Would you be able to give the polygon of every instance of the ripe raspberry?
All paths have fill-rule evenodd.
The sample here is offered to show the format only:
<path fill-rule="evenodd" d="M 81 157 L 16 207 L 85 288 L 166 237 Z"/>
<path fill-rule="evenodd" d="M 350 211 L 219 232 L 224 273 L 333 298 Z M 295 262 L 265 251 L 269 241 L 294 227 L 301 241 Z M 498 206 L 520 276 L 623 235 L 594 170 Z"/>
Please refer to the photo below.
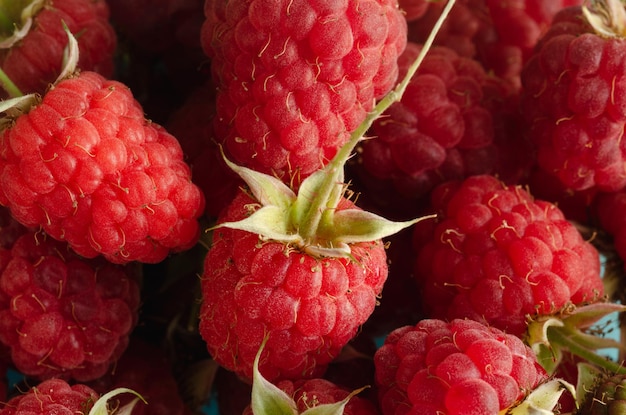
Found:
<path fill-rule="evenodd" d="M 309 378 L 318 376 L 353 336 L 373 311 L 387 275 L 387 267 L 384 246 L 381 241 L 352 244 L 352 258 L 317 258 L 280 242 L 263 241 L 258 234 L 235 229 L 219 228 L 214 231 L 212 246 L 205 260 L 202 281 L 203 304 L 201 311 L 200 331 L 212 356 L 219 364 L 247 378 L 251 378 L 254 359 L 265 336 L 269 335 L 260 365 L 260 371 L 268 380 Z M 258 201 L 241 191 L 220 217 L 219 222 L 240 220 L 247 216 Z M 348 209 L 351 204 L 344 200 L 338 209 Z"/>
<path fill-rule="evenodd" d="M 410 414 L 440 414 L 444 415 L 469 414 L 496 414 L 519 403 L 531 391 L 547 378 L 547 374 L 537 362 L 533 351 L 518 338 L 493 327 L 489 327 L 475 321 L 458 319 L 447 322 L 440 320 L 429 319 L 421 321 L 414 326 L 405 326 L 392 331 L 375 354 L 374 358 L 380 405 L 383 415 Z"/>
<path fill-rule="evenodd" d="M 78 68 L 97 72 L 106 77 L 112 77 L 114 69 L 113 57 L 117 46 L 116 32 L 109 21 L 109 9 L 105 0 L 56 0 L 52 2 L 38 0 L 39 6 L 34 8 L 28 16 L 24 15 L 22 10 L 24 4 L 36 2 L 20 1 L 21 7 L 10 7 L 10 13 L 4 21 L 7 25 L 0 28 L 0 38 L 4 41 L 0 46 L 0 67 L 18 88 L 23 93 L 44 93 L 48 87 L 60 74 L 63 61 L 63 53 L 68 41 L 63 24 L 67 25 L 69 31 L 77 35 L 80 54 Z M 23 33 L 16 33 L 16 28 L 26 29 L 24 18 L 32 18 L 32 25 Z M 3 97 L 8 96 L 2 92 Z"/>
<path fill-rule="evenodd" d="M 603 295 L 603 289 L 598 251 L 587 242 L 556 206 L 548 202 L 536 200 L 520 186 L 506 186 L 492 176 L 482 175 L 468 178 L 464 181 L 444 184 L 436 189 L 433 196 L 433 207 L 439 214 L 439 220 L 426 243 L 421 247 L 416 261 L 415 274 L 423 290 L 422 297 L 427 314 L 434 318 L 469 318 L 484 322 L 518 336 L 522 336 L 526 329 L 527 315 L 536 316 L 552 315 L 569 303 L 580 304 L 596 300 Z"/>
<path fill-rule="evenodd" d="M 16 368 L 25 375 L 41 379 L 56 377 L 85 381 L 100 377 L 122 353 L 127 346 L 129 334 L 136 323 L 139 304 L 139 288 L 132 268 L 111 264 L 101 258 L 86 260 L 69 251 L 66 244 L 46 237 L 42 234 L 25 230 L 10 248 L 0 249 L 0 342 L 10 348 L 12 361 Z"/>
<path fill-rule="evenodd" d="M 562 10 L 556 15 L 548 32 L 539 40 L 535 52 L 525 66 L 522 75 L 522 111 L 531 128 L 530 134 L 538 148 L 538 163 L 541 168 L 558 177 L 565 187 L 574 190 L 583 190 L 591 188 L 607 191 L 616 191 L 626 186 L 626 172 L 624 167 L 626 156 L 626 147 L 621 139 L 626 119 L 623 103 L 626 89 L 623 79 L 625 73 L 622 56 L 626 53 L 626 45 L 621 37 L 607 37 L 596 31 L 583 15 L 582 7 L 574 6 Z M 606 2 L 594 2 L 599 9 Z M 618 7 L 623 9 L 623 4 L 617 0 Z"/>
<path fill-rule="evenodd" d="M 396 61 L 406 44 L 406 22 L 397 6 L 397 0 L 370 0 L 323 2 L 311 0 L 286 1 L 220 0 L 206 2 L 202 41 L 204 49 L 211 58 L 213 77 L 218 87 L 215 133 L 229 155 L 239 164 L 282 178 L 285 182 L 306 177 L 326 164 L 373 107 L 375 100 L 382 97 L 395 83 L 398 72 Z"/>
<path fill-rule="evenodd" d="M 40 227 L 51 237 L 68 242 L 71 248 L 84 257 L 93 257 L 102 253 L 110 262 L 123 263 L 134 261 L 153 263 L 163 260 L 171 250 L 184 250 L 194 245 L 199 235 L 198 217 L 202 214 L 204 200 L 200 190 L 191 182 L 190 167 L 185 164 L 179 142 L 162 127 L 145 119 L 142 108 L 125 85 L 105 78 L 93 72 L 83 71 L 79 75 L 59 81 L 28 113 L 18 116 L 10 126 L 3 131 L 0 143 L 0 204 L 9 207 L 13 216 L 23 225 Z"/>
<path fill-rule="evenodd" d="M 520 89 L 520 74 L 523 66 L 531 54 L 534 46 L 541 35 L 547 30 L 554 15 L 564 7 L 582 4 L 583 0 L 516 0 L 512 1 L 490 0 L 459 0 L 438 36 L 437 44 L 455 49 L 460 55 L 478 60 L 486 69 L 502 79 L 507 79 L 515 88 Z M 409 39 L 418 42 L 423 42 L 433 21 L 439 14 L 443 3 L 419 0 L 415 3 L 429 3 L 428 8 L 420 18 L 411 20 L 408 27 Z"/>
<path fill-rule="evenodd" d="M 70 385 L 66 381 L 59 379 L 50 379 L 44 381 L 28 390 L 28 391 L 9 400 L 0 411 L 0 415 L 44 415 L 57 414 L 61 415 L 80 414 L 87 414 L 99 397 L 97 393 L 86 385 L 80 384 Z"/>
<path fill-rule="evenodd" d="M 496 141 L 498 118 L 504 112 L 503 108 L 516 104 L 514 92 L 503 81 L 487 74 L 477 61 L 460 56 L 448 47 L 435 47 L 429 51 L 416 74 L 411 80 L 402 100 L 389 108 L 386 117 L 376 120 L 368 133 L 375 138 L 362 142 L 355 170 L 366 187 L 365 196 L 374 195 L 382 208 L 385 216 L 395 216 L 395 211 L 410 210 L 403 217 L 414 217 L 417 206 L 421 205 L 433 187 L 446 180 L 461 179 L 469 175 L 494 173 L 500 156 Z M 410 41 L 399 60 L 400 75 L 404 74 L 420 52 L 422 46 Z M 498 139 L 511 141 L 509 131 L 502 131 L 507 136 Z M 376 188 L 388 190 L 377 198 Z"/>
<path fill-rule="evenodd" d="M 282 390 L 293 399 L 297 406 L 298 413 L 304 413 L 307 409 L 324 404 L 331 404 L 341 402 L 350 395 L 349 391 L 325 379 L 318 378 L 314 379 L 303 379 L 294 381 L 284 380 L 277 383 L 276 386 Z M 379 413 L 375 405 L 371 402 L 358 396 L 352 396 L 344 408 L 342 414 L 345 415 L 376 415 Z M 253 415 L 252 408 L 249 406 L 244 410 L 242 415 Z"/>

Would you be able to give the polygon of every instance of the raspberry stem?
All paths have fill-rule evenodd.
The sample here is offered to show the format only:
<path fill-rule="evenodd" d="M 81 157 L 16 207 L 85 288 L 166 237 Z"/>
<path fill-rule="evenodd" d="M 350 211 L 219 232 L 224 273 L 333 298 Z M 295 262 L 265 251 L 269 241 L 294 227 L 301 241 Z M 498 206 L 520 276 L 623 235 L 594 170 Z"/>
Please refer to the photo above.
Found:
<path fill-rule="evenodd" d="M 352 133 L 348 142 L 339 149 L 337 153 L 325 168 L 324 180 L 318 188 L 314 199 L 299 225 L 298 232 L 306 242 L 313 240 L 318 231 L 325 212 L 331 212 L 336 206 L 343 193 L 344 188 L 343 177 L 343 170 L 345 163 L 350 157 L 355 147 L 363 138 L 374 122 L 378 118 L 394 103 L 400 101 L 411 79 L 416 72 L 432 45 L 436 36 L 447 17 L 456 0 L 448 0 L 448 1 L 425 42 L 418 56 L 408 69 L 407 73 L 400 83 L 378 102 L 372 111 L 368 113 L 365 119 Z"/>
<path fill-rule="evenodd" d="M 626 374 L 626 367 L 610 360 L 582 346 L 575 339 L 576 333 L 564 327 L 559 327 L 553 326 L 548 329 L 548 336 L 551 344 L 560 346 L 575 355 L 593 364 L 617 374 Z"/>
<path fill-rule="evenodd" d="M 20 90 L 0 67 L 0 83 L 2 87 L 9 95 L 9 96 L 13 98 L 20 97 L 24 95 L 21 90 Z"/>

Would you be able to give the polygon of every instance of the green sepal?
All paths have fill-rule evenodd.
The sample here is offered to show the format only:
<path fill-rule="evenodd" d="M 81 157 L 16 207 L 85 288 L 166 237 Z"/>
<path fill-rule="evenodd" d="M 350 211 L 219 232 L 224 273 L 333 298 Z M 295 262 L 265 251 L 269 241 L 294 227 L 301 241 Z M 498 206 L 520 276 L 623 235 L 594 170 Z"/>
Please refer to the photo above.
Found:
<path fill-rule="evenodd" d="M 562 379 L 554 378 L 540 385 L 534 390 L 519 404 L 513 407 L 500 412 L 501 415 L 555 415 L 554 410 L 563 392 L 568 391 L 572 396 L 576 396 L 575 387 L 571 384 Z"/>
<path fill-rule="evenodd" d="M 300 414 L 303 415 L 343 415 L 344 410 L 350 399 L 368 387 L 363 387 L 352 392 L 344 399 L 341 401 L 336 403 L 324 404 L 319 405 L 309 408 Z"/>
<path fill-rule="evenodd" d="M 297 233 L 293 233 L 288 218 L 286 210 L 277 206 L 269 205 L 260 208 L 244 219 L 234 222 L 224 222 L 218 224 L 209 230 L 221 227 L 226 227 L 245 231 L 258 234 L 263 239 L 279 241 L 286 243 L 300 244 L 303 240 Z"/>
<path fill-rule="evenodd" d="M 263 377 L 259 370 L 259 361 L 267 339 L 267 337 L 262 343 L 256 356 L 253 365 L 253 380 L 251 396 L 251 406 L 253 414 L 258 415 L 298 415 L 297 407 L 293 399 L 282 390 Z"/>
<path fill-rule="evenodd" d="M 110 415 L 114 413 L 116 415 L 130 415 L 134 407 L 140 400 L 145 403 L 147 403 L 143 397 L 140 394 L 133 390 L 128 388 L 117 388 L 106 393 L 99 398 L 89 412 L 88 415 Z M 129 403 L 120 408 L 113 410 L 109 408 L 108 401 L 113 398 L 124 393 L 131 393 L 137 397 Z"/>
<path fill-rule="evenodd" d="M 296 198 L 295 194 L 289 187 L 276 177 L 265 174 L 246 167 L 240 166 L 228 160 L 223 151 L 222 147 L 219 147 L 223 158 L 228 167 L 240 176 L 248 186 L 252 194 L 263 206 L 268 205 L 276 206 L 287 210 L 294 202 Z"/>
<path fill-rule="evenodd" d="M 420 221 L 433 216 L 420 217 L 413 220 L 400 222 L 395 222 L 370 212 L 358 209 L 347 209 L 345 210 L 335 211 L 332 216 L 332 221 L 328 223 L 322 221 L 318 235 L 320 238 L 325 239 L 325 235 L 328 231 L 329 236 L 332 236 L 334 241 L 347 244 L 374 241 L 394 234 Z"/>
<path fill-rule="evenodd" d="M 12 0 L 3 2 L 0 6 L 0 11 L 3 17 L 1 26 L 6 30 L 12 30 L 11 35 L 3 37 L 0 41 L 0 49 L 9 49 L 28 34 L 32 26 L 34 17 L 37 13 L 43 7 L 46 0 Z"/>
<path fill-rule="evenodd" d="M 78 43 L 76 39 L 69 29 L 65 22 L 63 22 L 63 26 L 66 33 L 68 37 L 68 43 L 64 49 L 62 62 L 61 71 L 54 84 L 58 84 L 57 83 L 73 74 L 76 70 L 78 65 L 79 57 L 79 50 Z"/>

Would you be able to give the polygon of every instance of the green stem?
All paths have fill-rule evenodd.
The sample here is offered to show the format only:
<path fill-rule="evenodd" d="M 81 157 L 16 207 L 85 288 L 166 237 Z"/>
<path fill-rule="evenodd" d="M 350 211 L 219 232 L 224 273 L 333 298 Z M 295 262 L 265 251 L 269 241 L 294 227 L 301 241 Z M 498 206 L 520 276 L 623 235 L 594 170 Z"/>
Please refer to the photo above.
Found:
<path fill-rule="evenodd" d="M 0 6 L 0 32 L 8 35 L 12 34 L 15 29 L 15 24 L 7 12 L 4 7 Z"/>
<path fill-rule="evenodd" d="M 626 374 L 626 367 L 596 353 L 580 345 L 574 340 L 571 339 L 567 334 L 567 329 L 553 326 L 548 329 L 548 338 L 551 344 L 558 345 L 584 360 L 617 374 Z"/>
<path fill-rule="evenodd" d="M 323 215 L 327 208 L 335 208 L 341 194 L 341 190 L 344 185 L 343 180 L 344 164 L 348 160 L 357 144 L 361 141 L 376 119 L 381 116 L 393 103 L 400 101 L 408 85 L 430 49 L 436 36 L 447 17 L 456 0 L 448 0 L 447 3 L 425 42 L 418 56 L 408 69 L 407 73 L 400 83 L 379 101 L 372 111 L 367 114 L 365 120 L 352 133 L 348 142 L 341 147 L 333 158 L 325 168 L 325 177 L 315 197 L 307 213 L 300 224 L 299 233 L 305 240 L 310 240 L 316 233 Z"/>
<path fill-rule="evenodd" d="M 10 97 L 14 98 L 23 96 L 24 95 L 21 91 L 6 74 L 0 67 L 0 83 L 3 89 L 8 93 Z"/>

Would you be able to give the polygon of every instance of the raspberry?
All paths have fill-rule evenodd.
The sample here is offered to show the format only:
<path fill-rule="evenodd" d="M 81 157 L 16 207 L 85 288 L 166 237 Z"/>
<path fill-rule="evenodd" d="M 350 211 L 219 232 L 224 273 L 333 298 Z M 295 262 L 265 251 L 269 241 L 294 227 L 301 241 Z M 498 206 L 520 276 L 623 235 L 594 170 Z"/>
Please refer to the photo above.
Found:
<path fill-rule="evenodd" d="M 0 67 L 18 88 L 23 93 L 44 93 L 48 87 L 60 74 L 63 61 L 63 51 L 68 42 L 63 25 L 67 25 L 70 32 L 77 34 L 80 56 L 78 67 L 83 70 L 94 71 L 108 77 L 113 76 L 114 66 L 113 58 L 117 45 L 117 38 L 115 30 L 109 21 L 109 9 L 105 0 L 55 0 L 53 5 L 45 1 L 45 6 L 35 8 L 30 29 L 20 37 L 14 34 L 15 26 L 22 28 L 23 20 L 22 11 L 19 7 L 7 18 L 15 23 L 1 29 L 0 35 L 5 42 L 10 42 L 0 47 Z"/>
<path fill-rule="evenodd" d="M 61 379 L 50 379 L 42 382 L 28 390 L 28 391 L 9 400 L 0 411 L 0 415 L 44 415 L 57 414 L 61 415 L 82 414 L 88 413 L 94 403 L 98 400 L 99 396 L 94 390 L 85 385 L 81 384 L 70 385 L 65 381 Z"/>
<path fill-rule="evenodd" d="M 586 385 L 584 398 L 582 399 L 582 403 L 578 413 L 590 415 L 595 415 L 616 414 L 623 413 L 626 408 L 626 375 L 622 374 L 598 373 L 595 379 L 593 385 Z"/>
<path fill-rule="evenodd" d="M 496 146 L 496 127 L 499 115 L 508 100 L 514 100 L 514 94 L 502 81 L 487 74 L 477 61 L 460 56 L 450 48 L 439 46 L 429 51 L 417 72 L 412 78 L 402 100 L 389 108 L 386 116 L 375 121 L 368 133 L 376 139 L 366 140 L 361 145 L 356 170 L 365 186 L 370 186 L 364 196 L 375 194 L 373 189 L 378 188 L 388 191 L 377 198 L 378 204 L 387 204 L 383 208 L 386 216 L 395 214 L 389 210 L 397 211 L 421 204 L 433 187 L 446 180 L 460 179 L 469 175 L 493 173 L 498 164 L 499 150 Z M 421 45 L 409 42 L 399 61 L 400 75 L 404 74 L 421 49 Z M 409 214 L 411 218 L 416 213 L 413 209 Z M 406 203 L 397 203 L 399 198 Z"/>
<path fill-rule="evenodd" d="M 218 87 L 215 134 L 236 163 L 282 178 L 285 182 L 306 177 L 326 164 L 373 107 L 375 100 L 382 97 L 395 83 L 398 71 L 396 62 L 406 43 L 406 23 L 394 0 L 370 0 L 325 2 L 300 0 L 292 1 L 279 0 L 265 1 L 240 0 L 227 2 L 221 1 L 206 2 L 202 41 L 203 47 L 211 59 L 213 77 Z"/>
<path fill-rule="evenodd" d="M 415 268 L 415 274 L 423 290 L 422 295 L 427 315 L 434 318 L 468 318 L 475 319 L 519 336 L 525 333 L 527 316 L 548 315 L 556 313 L 569 303 L 582 304 L 599 299 L 603 294 L 598 250 L 584 239 L 574 225 L 567 221 L 562 212 L 553 204 L 535 199 L 520 186 L 506 186 L 491 175 L 472 176 L 464 181 L 444 184 L 436 189 L 433 196 L 433 207 L 439 214 L 438 222 L 424 246 L 420 248 Z"/>
<path fill-rule="evenodd" d="M 578 191 L 593 188 L 605 191 L 616 191 L 626 186 L 626 174 L 624 167 L 626 152 L 621 139 L 626 118 L 623 106 L 623 99 L 626 89 L 622 81 L 624 73 L 622 56 L 626 53 L 626 47 L 621 37 L 606 37 L 596 31 L 583 15 L 581 7 L 573 6 L 563 10 L 556 15 L 549 30 L 538 42 L 535 52 L 524 67 L 522 75 L 522 111 L 531 128 L 530 134 L 538 148 L 538 165 L 550 174 L 556 175 L 566 188 Z"/>
<path fill-rule="evenodd" d="M 189 249 L 199 237 L 198 217 L 202 214 L 204 200 L 200 190 L 191 182 L 190 168 L 184 161 L 179 142 L 162 127 L 145 119 L 142 108 L 125 85 L 105 78 L 94 72 L 83 71 L 77 76 L 63 80 L 56 85 L 28 113 L 18 116 L 12 125 L 3 131 L 0 143 L 0 203 L 10 208 L 12 215 L 25 226 L 41 227 L 51 237 L 68 242 L 71 248 L 81 255 L 90 258 L 100 254 L 112 262 L 123 263 L 134 261 L 153 263 L 163 260 L 170 251 Z"/>
<path fill-rule="evenodd" d="M 475 321 L 455 319 L 449 322 L 427 318 L 414 325 L 397 328 L 387 336 L 384 343 L 376 352 L 374 358 L 380 405 L 383 415 L 408 414 L 494 414 L 516 405 L 531 391 L 548 377 L 537 361 L 532 350 L 518 338 L 493 327 L 489 327 Z"/>
<path fill-rule="evenodd" d="M 554 0 L 550 1 L 530 0 L 501 1 L 497 0 L 459 0 L 446 21 L 435 43 L 455 49 L 461 56 L 477 59 L 489 71 L 499 77 L 508 81 L 517 89 L 521 87 L 520 74 L 524 64 L 530 56 L 535 45 L 542 34 L 547 30 L 554 15 L 565 7 L 582 4 L 582 0 Z M 425 40 L 434 21 L 440 13 L 443 3 L 420 0 L 415 3 L 428 3 L 428 9 L 418 18 L 411 21 L 408 27 L 409 39 L 419 43 Z"/>
<path fill-rule="evenodd" d="M 311 378 L 320 375 L 328 364 L 355 334 L 373 311 L 387 274 L 387 267 L 384 246 L 381 241 L 355 243 L 352 247 L 352 258 L 317 258 L 280 242 L 261 240 L 258 234 L 235 229 L 219 228 L 214 231 L 213 242 L 205 260 L 202 281 L 203 304 L 201 309 L 200 332 L 213 358 L 220 364 L 244 377 L 251 378 L 254 359 L 265 335 L 269 335 L 259 369 L 268 380 Z M 246 217 L 257 201 L 241 191 L 220 217 L 219 222 L 232 222 Z M 340 205 L 339 210 L 350 208 L 346 200 Z"/>
<path fill-rule="evenodd" d="M 132 269 L 109 263 L 101 258 L 86 260 L 69 251 L 66 244 L 46 237 L 42 234 L 25 230 L 10 248 L 1 248 L 0 281 L 0 342 L 10 348 L 12 361 L 16 368 L 24 374 L 41 379 L 56 377 L 85 381 L 100 377 L 122 353 L 127 346 L 129 334 L 136 323 L 139 304 L 139 287 Z"/>

